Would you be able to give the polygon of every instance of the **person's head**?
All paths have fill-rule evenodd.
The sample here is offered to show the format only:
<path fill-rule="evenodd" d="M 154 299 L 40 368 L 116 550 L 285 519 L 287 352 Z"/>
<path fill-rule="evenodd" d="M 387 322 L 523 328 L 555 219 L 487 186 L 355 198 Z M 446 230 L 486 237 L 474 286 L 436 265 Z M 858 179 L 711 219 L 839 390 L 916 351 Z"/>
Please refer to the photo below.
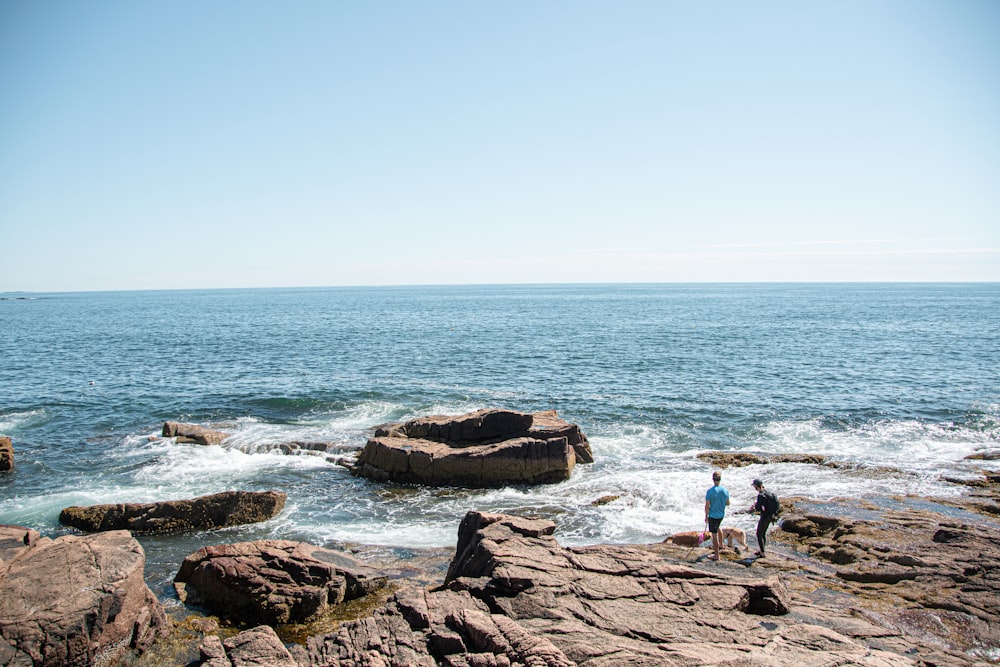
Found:
<path fill-rule="evenodd" d="M 754 479 L 752 483 L 752 486 L 758 491 L 759 491 L 763 490 L 764 486 L 763 482 L 759 479 Z"/>
<path fill-rule="evenodd" d="M 720 471 L 714 471 L 712 475 L 713 482 L 717 485 L 721 482 L 722 476 Z"/>

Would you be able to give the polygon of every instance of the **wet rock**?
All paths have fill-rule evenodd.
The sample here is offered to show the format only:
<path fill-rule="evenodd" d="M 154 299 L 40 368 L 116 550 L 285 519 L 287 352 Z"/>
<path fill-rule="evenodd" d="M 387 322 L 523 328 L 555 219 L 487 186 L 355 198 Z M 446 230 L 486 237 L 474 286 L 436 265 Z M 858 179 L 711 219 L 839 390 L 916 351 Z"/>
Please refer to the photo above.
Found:
<path fill-rule="evenodd" d="M 158 636 L 169 632 L 169 626 L 160 603 L 146 585 L 143 576 L 145 556 L 141 546 L 126 530 L 87 536 L 62 536 L 54 541 L 25 528 L 5 527 L 0 532 L 0 553 L 5 558 L 0 566 L 0 665 L 89 665 L 98 660 L 109 662 L 131 650 L 145 651 Z"/>
<path fill-rule="evenodd" d="M 329 611 L 332 606 L 364 596 L 386 585 L 387 579 L 349 555 L 300 542 L 280 540 L 262 540 L 258 541 L 205 547 L 185 558 L 175 578 L 182 599 L 194 593 L 200 603 L 220 614 L 241 622 L 275 624 L 297 623 L 310 621 Z"/>
<path fill-rule="evenodd" d="M 404 423 L 379 427 L 360 454 L 352 470 L 354 474 L 376 480 L 437 485 L 460 485 L 480 487 L 497 487 L 512 484 L 535 484 L 559 482 L 568 479 L 576 463 L 594 461 L 589 444 L 579 427 L 558 418 L 554 411 L 530 414 L 498 410 L 482 410 L 464 415 L 423 417 Z"/>
<path fill-rule="evenodd" d="M 745 452 L 720 452 L 714 451 L 699 453 L 698 458 L 710 462 L 714 467 L 723 468 L 782 463 L 797 463 L 819 465 L 827 464 L 828 460 L 825 456 L 813 454 L 780 454 Z"/>
<path fill-rule="evenodd" d="M 232 434 L 214 430 L 195 424 L 166 421 L 162 430 L 162 436 L 166 438 L 174 438 L 177 442 L 207 445 L 218 445 Z"/>
<path fill-rule="evenodd" d="M 7 437 L 0 437 L 0 472 L 7 472 L 13 470 L 14 466 L 14 452 L 11 438 Z"/>
<path fill-rule="evenodd" d="M 287 493 L 274 491 L 259 492 L 241 491 L 227 491 L 191 499 L 147 503 L 110 504 L 87 506 L 73 506 L 63 509 L 59 518 L 62 524 L 90 532 L 125 529 L 140 533 L 168 533 L 188 530 L 207 529 L 265 521 L 279 514 L 285 506 Z"/>
<path fill-rule="evenodd" d="M 1000 460 L 1000 450 L 996 449 L 990 450 L 980 451 L 965 457 L 966 460 L 982 460 L 991 461 Z"/>

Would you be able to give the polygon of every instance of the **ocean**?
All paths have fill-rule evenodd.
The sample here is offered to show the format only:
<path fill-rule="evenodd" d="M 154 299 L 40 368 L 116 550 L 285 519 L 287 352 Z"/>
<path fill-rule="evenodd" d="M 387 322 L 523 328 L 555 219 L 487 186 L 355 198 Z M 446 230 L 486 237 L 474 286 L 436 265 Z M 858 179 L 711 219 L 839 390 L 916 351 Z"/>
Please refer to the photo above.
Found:
<path fill-rule="evenodd" d="M 64 506 L 187 498 L 232 489 L 286 491 L 289 503 L 279 516 L 265 523 L 202 533 L 139 538 L 147 552 L 147 577 L 162 599 L 171 598 L 169 582 L 184 556 L 204 545 L 262 538 L 298 539 L 334 548 L 375 545 L 401 557 L 427 547 L 454 547 L 460 518 L 470 509 L 537 515 L 554 520 L 562 544 L 653 543 L 678 530 L 700 530 L 712 466 L 697 455 L 711 450 L 822 454 L 840 465 L 772 464 L 726 469 L 723 478 L 737 510 L 753 502 L 752 478 L 761 477 L 778 495 L 879 500 L 904 495 L 956 497 L 965 489 L 943 478 L 976 478 L 979 465 L 965 456 L 1000 443 L 1000 284 L 682 284 L 371 287 L 30 294 L 0 295 L 0 433 L 14 441 L 16 471 L 0 475 L 0 523 L 26 525 L 50 537 L 69 532 L 57 522 Z M 532 411 L 555 409 L 589 436 L 596 462 L 577 466 L 570 480 L 558 484 L 497 489 L 429 488 L 375 482 L 353 476 L 341 463 L 365 443 L 375 425 L 430 414 L 456 414 L 487 407 Z M 157 438 L 166 419 L 199 423 L 235 434 L 221 446 L 182 444 Z M 273 446 L 288 441 L 333 441 L 335 451 L 286 454 Z M 734 513 L 728 521 L 752 531 L 754 517 Z M 619 498 L 603 506 L 593 501 L 609 494 Z"/>

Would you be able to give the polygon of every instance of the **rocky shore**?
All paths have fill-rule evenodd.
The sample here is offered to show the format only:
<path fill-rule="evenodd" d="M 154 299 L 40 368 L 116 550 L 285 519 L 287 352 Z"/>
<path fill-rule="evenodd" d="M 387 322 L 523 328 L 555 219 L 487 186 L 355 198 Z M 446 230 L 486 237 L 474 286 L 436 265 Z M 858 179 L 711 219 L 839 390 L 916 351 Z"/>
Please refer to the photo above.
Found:
<path fill-rule="evenodd" d="M 273 517 L 285 504 L 282 492 L 228 492 L 185 501 L 66 508 L 64 523 L 97 533 L 49 539 L 26 527 L 0 526 L 0 665 L 54 665 L 365 667 L 568 667 L 742 665 L 866 665 L 874 667 L 1000 664 L 1000 474 L 983 468 L 981 478 L 952 480 L 967 490 L 962 498 L 894 497 L 868 500 L 783 498 L 781 523 L 771 530 L 766 560 L 725 548 L 721 562 L 709 561 L 707 546 L 667 543 L 565 547 L 558 542 L 558 521 L 473 510 L 456 520 L 456 546 L 401 561 L 360 548 L 349 554 L 299 542 L 266 540 L 204 546 L 177 564 L 176 598 L 165 608 L 144 582 L 144 551 L 136 535 L 218 527 Z M 554 415 L 476 414 L 457 420 L 433 418 L 388 427 L 377 438 L 408 438 L 464 449 L 527 437 L 560 441 L 566 451 L 586 447 L 586 439 Z M 711 454 L 712 465 L 773 464 L 768 454 Z M 781 463 L 828 465 L 823 458 L 783 453 Z M 594 499 L 595 504 L 615 503 L 615 495 Z M 186 434 L 199 433 L 197 425 L 184 425 Z"/>
<path fill-rule="evenodd" d="M 822 503 L 805 498 L 787 498 L 783 526 L 772 530 L 769 558 L 753 560 L 727 549 L 721 562 L 706 561 L 709 550 L 663 544 L 562 547 L 555 536 L 559 526 L 548 520 L 471 511 L 461 522 L 454 551 L 425 559 L 421 572 L 439 572 L 439 581 L 397 567 L 387 592 L 292 639 L 284 626 L 257 625 L 180 624 L 184 660 L 173 663 L 219 667 L 260 664 L 294 667 L 463 666 L 762 665 L 863 665 L 876 666 L 987 665 L 1000 663 L 1000 524 L 991 513 L 977 513 L 985 503 L 999 510 L 997 485 L 975 486 L 977 496 L 958 501 L 908 497 L 888 498 L 879 504 L 846 499 Z M 163 664 L 156 645 L 140 665 Z"/>

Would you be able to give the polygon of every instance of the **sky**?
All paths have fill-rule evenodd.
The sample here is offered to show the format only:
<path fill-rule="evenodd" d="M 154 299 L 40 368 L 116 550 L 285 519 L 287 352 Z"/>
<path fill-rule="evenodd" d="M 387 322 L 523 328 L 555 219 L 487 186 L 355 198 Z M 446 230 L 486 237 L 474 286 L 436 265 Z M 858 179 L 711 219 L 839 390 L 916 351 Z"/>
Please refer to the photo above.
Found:
<path fill-rule="evenodd" d="M 119 0 L 0 0 L 0 292 L 415 284 L 829 281 L 1000 281 L 1000 2 L 993 0 L 690 1 L 642 0 L 383 1 Z"/>

